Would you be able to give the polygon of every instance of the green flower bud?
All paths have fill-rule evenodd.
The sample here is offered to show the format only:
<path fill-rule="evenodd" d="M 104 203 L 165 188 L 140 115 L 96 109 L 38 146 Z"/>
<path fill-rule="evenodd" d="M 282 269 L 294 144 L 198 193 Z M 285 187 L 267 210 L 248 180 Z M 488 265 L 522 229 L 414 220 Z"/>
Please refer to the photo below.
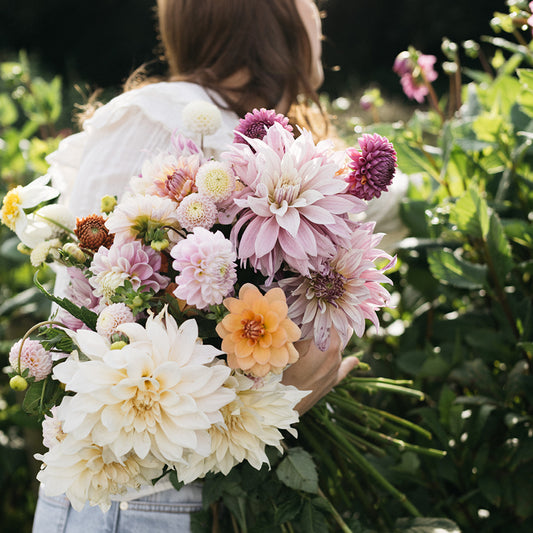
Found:
<path fill-rule="evenodd" d="M 28 385 L 27 380 L 21 376 L 20 375 L 16 375 L 11 378 L 9 384 L 11 388 L 12 389 L 16 391 L 23 391 L 27 389 Z"/>
<path fill-rule="evenodd" d="M 113 350 L 119 350 L 128 345 L 127 344 L 125 341 L 116 341 L 118 342 L 113 342 L 110 347 L 112 351 Z"/>
<path fill-rule="evenodd" d="M 155 240 L 150 243 L 151 246 L 155 251 L 160 252 L 168 247 L 170 243 L 167 239 L 162 239 L 164 240 Z"/>
<path fill-rule="evenodd" d="M 101 199 L 101 212 L 108 214 L 112 212 L 117 204 L 117 198 L 113 196 L 107 195 Z"/>

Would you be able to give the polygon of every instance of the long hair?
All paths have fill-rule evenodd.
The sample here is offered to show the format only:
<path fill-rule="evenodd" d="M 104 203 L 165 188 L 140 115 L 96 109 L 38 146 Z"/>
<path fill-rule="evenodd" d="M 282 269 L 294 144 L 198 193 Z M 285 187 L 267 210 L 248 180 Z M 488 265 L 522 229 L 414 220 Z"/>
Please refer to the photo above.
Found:
<path fill-rule="evenodd" d="M 327 121 L 324 114 L 316 111 L 320 106 L 317 94 L 310 82 L 312 67 L 311 47 L 308 35 L 295 4 L 294 0 L 158 0 L 158 12 L 159 32 L 168 68 L 167 79 L 195 82 L 221 96 L 226 106 L 242 117 L 256 102 L 273 109 L 283 97 L 291 107 L 290 114 L 298 124 L 314 130 L 327 129 Z M 139 73 L 135 72 L 125 84 L 126 90 L 139 84 Z M 233 84 L 221 83 L 246 72 L 246 81 Z M 315 113 L 303 102 L 315 102 Z"/>

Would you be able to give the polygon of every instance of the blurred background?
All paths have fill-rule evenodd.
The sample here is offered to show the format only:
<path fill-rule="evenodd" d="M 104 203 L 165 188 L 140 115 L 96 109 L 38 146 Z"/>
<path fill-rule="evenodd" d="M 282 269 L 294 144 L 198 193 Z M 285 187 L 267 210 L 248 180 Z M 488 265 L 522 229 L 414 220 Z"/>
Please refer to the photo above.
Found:
<path fill-rule="evenodd" d="M 0 0 L 0 62 L 16 57 L 20 49 L 26 50 L 31 58 L 43 71 L 62 76 L 65 90 L 76 84 L 89 86 L 91 90 L 98 88 L 117 90 L 133 68 L 158 56 L 158 42 L 155 29 L 154 0 L 93 0 L 87 4 L 61 0 L 13 2 L 9 0 Z M 319 0 L 319 5 L 324 13 L 324 58 L 326 77 L 323 89 L 332 98 L 345 94 L 351 94 L 370 84 L 379 86 L 385 96 L 401 94 L 397 76 L 392 71 L 392 64 L 397 54 L 411 45 L 426 53 L 440 55 L 441 38 L 445 36 L 458 43 L 490 32 L 489 22 L 495 10 L 505 11 L 505 0 L 451 0 L 447 2 L 429 2 L 425 0 L 375 0 L 371 2 L 356 0 Z"/>

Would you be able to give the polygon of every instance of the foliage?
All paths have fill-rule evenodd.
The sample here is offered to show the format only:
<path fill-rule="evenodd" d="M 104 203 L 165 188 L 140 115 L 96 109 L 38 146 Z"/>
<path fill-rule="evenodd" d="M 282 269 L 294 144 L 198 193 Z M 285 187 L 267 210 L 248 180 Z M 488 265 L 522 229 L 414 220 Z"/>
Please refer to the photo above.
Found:
<path fill-rule="evenodd" d="M 416 112 L 406 124 L 375 124 L 367 129 L 387 136 L 394 142 L 401 170 L 410 175 L 410 190 L 400 209 L 410 237 L 401 242 L 398 250 L 399 268 L 393 277 L 398 294 L 398 306 L 390 311 L 390 320 L 381 339 L 375 339 L 366 359 L 378 375 L 412 377 L 416 387 L 427 395 L 426 405 L 418 407 L 402 400 L 393 405 L 385 398 L 383 406 L 401 414 L 407 411 L 436 437 L 436 446 L 448 452 L 439 462 L 421 454 L 409 470 L 409 481 L 399 485 L 425 515 L 447 516 L 457 522 L 463 531 L 488 532 L 506 530 L 524 532 L 533 530 L 532 486 L 533 462 L 533 378 L 530 371 L 533 352 L 533 227 L 533 134 L 533 46 L 525 41 L 531 37 L 531 28 L 520 31 L 527 18 L 527 2 L 511 2 L 510 15 L 500 15 L 498 30 L 506 30 L 518 37 L 518 44 L 500 37 L 483 39 L 497 46 L 490 69 L 465 72 L 472 80 L 459 87 L 460 101 L 447 97 L 440 98 L 439 108 Z M 450 87 L 456 91 L 457 75 L 450 73 Z M 449 58 L 459 63 L 457 55 Z"/>
<path fill-rule="evenodd" d="M 44 157 L 55 149 L 59 141 L 54 126 L 61 112 L 61 80 L 57 77 L 49 81 L 32 76 L 29 63 L 25 55 L 21 53 L 19 61 L 0 63 L 0 199 L 12 187 L 26 184 L 37 176 L 45 173 L 48 167 Z M 35 422 L 22 411 L 20 399 L 9 389 L 7 375 L 0 376 L 0 490 L 5 496 L 0 504 L 3 531 L 30 531 L 36 497 L 35 482 L 35 462 L 31 456 L 40 446 L 40 433 Z M 5 226 L 0 225 L 0 339 L 0 364 L 2 368 L 8 365 L 7 354 L 14 341 L 18 340 L 31 325 L 46 318 L 49 312 L 49 302 L 32 283 L 32 270 L 26 257 L 20 254 L 16 248 L 18 240 Z M 43 282 L 50 290 L 52 275 L 49 271 L 44 277 Z"/>

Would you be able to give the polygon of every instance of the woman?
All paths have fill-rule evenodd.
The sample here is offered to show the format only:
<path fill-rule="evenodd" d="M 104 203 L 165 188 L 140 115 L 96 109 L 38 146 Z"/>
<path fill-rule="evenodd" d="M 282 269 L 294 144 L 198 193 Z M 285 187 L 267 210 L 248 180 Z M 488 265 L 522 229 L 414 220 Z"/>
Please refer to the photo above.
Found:
<path fill-rule="evenodd" d="M 278 112 L 301 118 L 297 121 L 308 128 L 306 107 L 295 105 L 299 94 L 317 102 L 316 90 L 322 81 L 320 18 L 313 0 L 158 0 L 159 27 L 169 71 L 167 80 L 140 79 L 137 72 L 131 77 L 124 93 L 99 109 L 85 122 L 83 131 L 64 140 L 57 151 L 49 157 L 51 176 L 75 214 L 80 217 L 98 211 L 101 196 L 105 194 L 121 195 L 130 177 L 139 173 L 146 154 L 168 145 L 173 131 L 182 129 L 181 112 L 185 105 L 194 100 L 214 101 L 222 110 L 222 126 L 216 134 L 205 138 L 206 155 L 215 155 L 231 141 L 239 118 L 255 107 L 275 108 Z M 74 511 L 65 498 L 49 498 L 40 494 L 34 524 L 34 533 L 122 531 L 132 533 L 150 530 L 188 532 L 190 528 L 190 513 L 201 509 L 201 486 L 192 484 L 177 492 L 166 479 L 152 487 L 146 487 L 114 503 L 105 515 L 96 507 L 88 506 L 80 513 Z M 321 353 L 310 341 L 299 342 L 300 360 L 284 373 L 284 382 L 312 392 L 297 407 L 302 414 L 325 394 L 355 366 L 355 358 L 341 359 L 341 348 L 338 336 L 334 335 L 329 350 Z M 57 283 L 58 292 L 67 280 L 59 273 Z"/>

